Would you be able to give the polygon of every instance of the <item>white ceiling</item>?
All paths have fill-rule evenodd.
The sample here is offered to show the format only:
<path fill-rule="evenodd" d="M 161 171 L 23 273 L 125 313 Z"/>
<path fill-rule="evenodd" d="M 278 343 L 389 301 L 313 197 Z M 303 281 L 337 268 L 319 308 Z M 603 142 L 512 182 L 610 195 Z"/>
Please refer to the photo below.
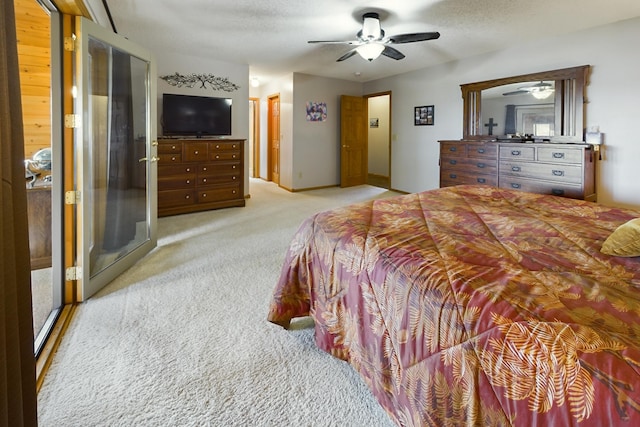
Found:
<path fill-rule="evenodd" d="M 364 82 L 500 49 L 535 39 L 555 36 L 640 16 L 640 0 L 371 0 L 367 1 L 351 0 L 106 0 L 118 33 L 155 52 L 174 51 L 193 56 L 206 56 L 219 61 L 250 65 L 250 74 L 263 80 L 293 72 L 297 72 Z M 308 44 L 307 40 L 353 40 L 360 29 L 362 14 L 368 11 L 378 12 L 386 35 L 417 32 L 438 31 L 442 36 L 436 40 L 394 46 L 407 56 L 399 62 L 384 56 L 370 63 L 357 55 L 339 64 L 336 59 L 351 49 L 346 45 L 326 45 Z M 85 0 L 93 10 L 103 9 L 101 0 Z M 524 57 L 513 60 L 532 60 Z"/>

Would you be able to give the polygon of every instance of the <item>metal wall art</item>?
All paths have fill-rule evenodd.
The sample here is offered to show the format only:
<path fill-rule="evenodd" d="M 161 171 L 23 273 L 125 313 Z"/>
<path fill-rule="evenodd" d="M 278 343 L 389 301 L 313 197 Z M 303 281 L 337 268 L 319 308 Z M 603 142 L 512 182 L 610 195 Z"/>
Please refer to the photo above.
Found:
<path fill-rule="evenodd" d="M 162 76 L 159 77 L 164 80 L 169 84 L 173 86 L 193 88 L 196 84 L 200 84 L 199 88 L 206 89 L 208 84 L 213 90 L 220 90 L 230 92 L 237 90 L 241 87 L 231 82 L 230 82 L 228 78 L 218 77 L 211 74 L 193 74 L 183 75 L 176 72 L 175 74 Z"/>

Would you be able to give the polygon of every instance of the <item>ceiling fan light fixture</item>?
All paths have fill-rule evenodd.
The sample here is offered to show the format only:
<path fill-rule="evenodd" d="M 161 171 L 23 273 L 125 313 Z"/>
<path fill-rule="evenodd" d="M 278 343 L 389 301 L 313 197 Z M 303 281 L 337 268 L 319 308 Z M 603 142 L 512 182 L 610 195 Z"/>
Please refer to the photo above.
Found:
<path fill-rule="evenodd" d="M 382 35 L 380 23 L 377 14 L 373 13 L 365 14 L 363 17 L 362 38 L 366 40 L 379 40 Z"/>
<path fill-rule="evenodd" d="M 384 44 L 376 43 L 368 43 L 361 45 L 356 48 L 357 53 L 363 58 L 369 61 L 372 61 L 377 58 L 381 55 L 385 48 Z"/>
<path fill-rule="evenodd" d="M 545 99 L 546 99 L 552 95 L 553 91 L 553 89 L 544 89 L 542 90 L 535 90 L 531 91 L 531 95 L 535 98 L 540 100 Z"/>

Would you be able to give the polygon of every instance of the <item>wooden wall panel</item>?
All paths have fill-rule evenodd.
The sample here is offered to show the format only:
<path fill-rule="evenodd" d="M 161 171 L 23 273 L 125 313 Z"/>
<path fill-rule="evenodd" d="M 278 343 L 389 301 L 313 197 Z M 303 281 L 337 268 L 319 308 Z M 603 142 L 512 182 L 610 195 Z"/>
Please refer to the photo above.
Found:
<path fill-rule="evenodd" d="M 50 17 L 40 5 L 34 0 L 13 0 L 16 14 L 16 30 L 18 45 L 18 58 L 19 62 L 25 144 L 25 156 L 30 157 L 37 151 L 43 148 L 51 146 L 51 127 L 50 98 L 51 84 Z"/>

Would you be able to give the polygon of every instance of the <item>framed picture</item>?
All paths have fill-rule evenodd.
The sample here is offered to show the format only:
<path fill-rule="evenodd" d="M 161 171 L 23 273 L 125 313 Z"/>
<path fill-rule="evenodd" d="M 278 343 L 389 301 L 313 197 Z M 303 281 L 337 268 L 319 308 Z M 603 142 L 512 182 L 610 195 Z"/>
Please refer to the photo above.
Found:
<path fill-rule="evenodd" d="M 419 125 L 434 125 L 434 112 L 435 108 L 434 105 L 430 105 L 426 106 L 419 106 L 414 108 L 414 125 L 418 126 Z"/>
<path fill-rule="evenodd" d="M 370 126 L 370 128 L 378 128 L 379 126 L 379 119 L 377 118 L 370 118 L 369 124 Z"/>

